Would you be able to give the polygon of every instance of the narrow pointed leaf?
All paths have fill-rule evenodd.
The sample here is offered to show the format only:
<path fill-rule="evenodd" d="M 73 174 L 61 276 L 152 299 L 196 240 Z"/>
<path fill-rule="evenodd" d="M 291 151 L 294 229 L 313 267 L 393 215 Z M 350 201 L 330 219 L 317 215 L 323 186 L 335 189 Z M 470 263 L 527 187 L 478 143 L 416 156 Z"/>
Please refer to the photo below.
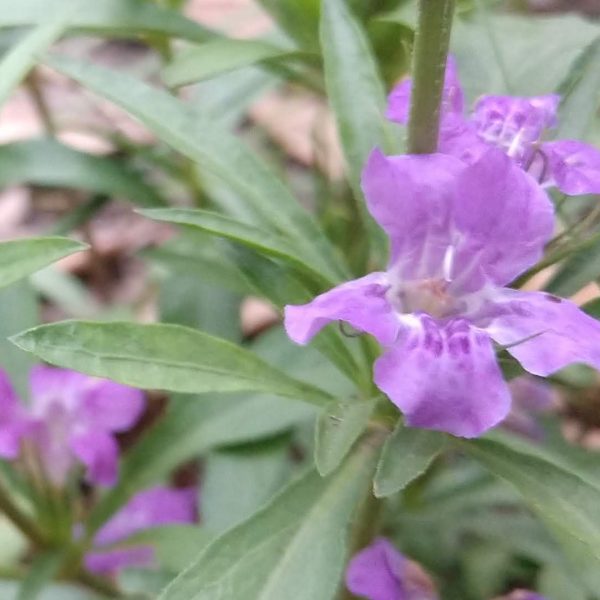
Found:
<path fill-rule="evenodd" d="M 463 447 L 495 475 L 508 482 L 517 489 L 535 512 L 562 538 L 571 540 L 574 546 L 580 550 L 585 550 L 588 557 L 600 562 L 600 489 L 546 457 L 519 450 L 491 440 L 461 441 Z"/>
<path fill-rule="evenodd" d="M 85 244 L 67 238 L 57 237 L 40 237 L 0 242 L 0 288 L 8 285 L 31 274 L 48 265 L 64 257 L 87 248 Z"/>
<path fill-rule="evenodd" d="M 229 71 L 259 63 L 269 59 L 281 58 L 293 55 L 290 51 L 259 40 L 224 39 L 212 41 L 202 45 L 188 48 L 177 54 L 173 60 L 166 68 L 163 73 L 163 79 L 168 86 L 176 87 L 204 80 Z"/>
<path fill-rule="evenodd" d="M 395 430 L 385 443 L 374 481 L 374 489 L 376 497 L 386 497 L 403 489 L 413 480 L 424 473 L 432 461 L 443 448 L 446 442 L 446 436 L 439 432 L 427 430 L 407 428 L 400 422 Z"/>
<path fill-rule="evenodd" d="M 365 430 L 375 405 L 375 401 L 360 401 L 355 399 L 347 401 L 336 401 L 325 408 L 317 420 L 315 439 L 315 462 L 320 475 L 326 476 L 335 470 L 345 458 L 352 446 Z"/>
<path fill-rule="evenodd" d="M 69 29 L 82 30 L 89 33 L 109 35 L 139 35 L 140 33 L 178 37 L 198 42 L 210 39 L 213 35 L 204 28 L 176 12 L 142 0 L 69 0 L 20 0 L 16 3 L 12 0 L 0 0 L 0 27 L 17 27 L 41 24 L 47 21 L 48 15 L 53 15 L 65 8 L 69 9 Z"/>
<path fill-rule="evenodd" d="M 196 330 L 176 325 L 123 323 L 99 323 L 80 321 L 67 321 L 33 328 L 10 339 L 17 345 L 50 363 L 137 387 L 187 393 L 250 391 L 265 392 L 321 405 L 331 399 L 330 395 L 318 388 L 295 380 L 263 361 L 253 353 L 231 343 Z"/>
<path fill-rule="evenodd" d="M 106 157 L 92 155 L 74 149 L 51 139 L 37 139 L 13 143 L 0 146 L 0 187 L 23 183 L 54 187 L 64 187 L 78 189 L 115 196 L 121 196 L 140 206 L 162 206 L 164 202 L 151 186 L 144 183 L 139 173 L 128 167 L 125 163 Z"/>
<path fill-rule="evenodd" d="M 298 203 L 289 190 L 261 160 L 236 137 L 217 123 L 202 117 L 168 93 L 154 88 L 138 80 L 118 72 L 62 58 L 53 58 L 46 61 L 53 67 L 126 110 L 138 119 L 167 143 L 218 177 L 245 200 L 256 216 L 256 221 L 292 237 L 308 260 L 320 265 L 322 271 L 333 278 L 343 278 L 345 273 L 339 258 L 335 256 L 331 246 L 323 232 L 309 214 Z"/>
<path fill-rule="evenodd" d="M 249 519 L 220 537 L 207 547 L 194 563 L 172 582 L 160 596 L 160 600 L 280 600 L 287 598 L 298 600 L 331 600 L 335 597 L 347 558 L 347 544 L 348 526 L 356 509 L 366 495 L 374 466 L 376 451 L 370 444 L 363 444 L 336 472 L 324 479 L 314 470 L 285 488 L 269 505 Z"/>
<path fill-rule="evenodd" d="M 172 208 L 140 211 L 144 216 L 153 219 L 187 226 L 246 245 L 264 254 L 281 259 L 311 276 L 315 280 L 320 281 L 324 280 L 318 269 L 318 265 L 311 265 L 298 258 L 299 252 L 292 240 L 288 240 L 283 236 L 274 232 L 264 231 L 259 228 L 216 213 L 204 210 L 184 209 Z M 326 283 L 332 284 L 331 280 L 325 280 Z"/>
<path fill-rule="evenodd" d="M 21 82 L 36 62 L 37 54 L 43 52 L 59 38 L 66 28 L 66 14 L 63 10 L 60 13 L 25 35 L 23 39 L 3 56 L 0 62 L 0 107 L 5 102 L 12 92 Z"/>

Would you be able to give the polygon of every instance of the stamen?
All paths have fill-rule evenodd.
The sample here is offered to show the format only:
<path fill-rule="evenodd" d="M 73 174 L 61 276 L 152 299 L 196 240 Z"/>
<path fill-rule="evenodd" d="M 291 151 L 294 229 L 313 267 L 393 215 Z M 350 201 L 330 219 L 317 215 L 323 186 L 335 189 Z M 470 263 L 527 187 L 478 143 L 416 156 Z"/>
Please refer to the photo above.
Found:
<path fill-rule="evenodd" d="M 452 281 L 452 272 L 454 264 L 455 253 L 456 249 L 454 245 L 449 245 L 446 250 L 443 260 L 443 274 L 444 280 L 448 283 Z"/>

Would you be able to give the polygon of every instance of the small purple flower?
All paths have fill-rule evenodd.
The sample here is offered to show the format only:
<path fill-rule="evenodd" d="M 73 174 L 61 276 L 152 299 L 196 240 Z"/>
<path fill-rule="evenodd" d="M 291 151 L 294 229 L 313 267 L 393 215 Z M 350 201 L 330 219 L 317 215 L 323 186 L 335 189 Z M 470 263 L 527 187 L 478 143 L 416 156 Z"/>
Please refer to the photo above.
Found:
<path fill-rule="evenodd" d="M 153 546 L 144 545 L 116 547 L 113 546 L 125 540 L 134 534 L 149 528 L 167 525 L 192 523 L 196 521 L 196 490 L 191 488 L 181 489 L 172 489 L 164 487 L 156 487 L 137 494 L 110 520 L 99 530 L 94 540 L 94 550 L 85 555 L 85 567 L 92 572 L 100 574 L 114 574 L 120 570 L 129 567 L 152 567 L 156 563 Z"/>
<path fill-rule="evenodd" d="M 144 407 L 144 396 L 142 391 L 110 381 L 94 378 L 77 372 L 40 365 L 33 368 L 30 375 L 31 404 L 28 411 L 21 405 L 5 373 L 0 370 L 0 457 L 11 459 L 17 458 L 21 440 L 25 438 L 37 449 L 40 461 L 49 480 L 54 484 L 60 486 L 64 484 L 69 471 L 78 461 L 86 465 L 89 481 L 102 485 L 113 485 L 117 479 L 118 447 L 114 434 L 130 429 L 138 419 Z"/>
<path fill-rule="evenodd" d="M 463 95 L 458 78 L 456 65 L 453 58 L 449 57 L 446 72 L 439 143 L 439 152 L 451 154 L 469 162 L 476 161 L 490 145 L 500 148 L 522 168 L 528 171 L 546 187 L 555 186 L 566 194 L 575 195 L 600 192 L 600 151 L 593 146 L 576 140 L 543 141 L 546 131 L 557 125 L 557 113 L 560 97 L 556 94 L 528 97 L 485 95 L 477 101 L 470 119 L 463 116 Z M 393 121 L 407 124 L 412 83 L 409 78 L 396 85 L 388 99 L 387 117 Z"/>
<path fill-rule="evenodd" d="M 408 560 L 385 538 L 377 538 L 372 544 L 359 552 L 351 559 L 346 572 L 346 585 L 349 591 L 356 596 L 370 600 L 437 600 L 437 595 L 431 580 L 417 564 Z"/>
<path fill-rule="evenodd" d="M 325 324 L 339 319 L 375 337 L 385 350 L 374 366 L 374 382 L 403 411 L 407 425 L 440 430 L 464 437 L 476 437 L 505 418 L 511 406 L 510 393 L 497 363 L 492 340 L 505 347 L 532 374 L 546 376 L 570 363 L 581 362 L 600 368 L 600 323 L 583 313 L 576 305 L 546 293 L 521 291 L 504 287 L 540 259 L 553 230 L 553 208 L 540 186 L 501 152 L 491 148 L 471 165 L 445 154 L 387 157 L 374 150 L 364 171 L 362 183 L 369 210 L 391 239 L 391 256 L 387 269 L 340 285 L 302 306 L 286 306 L 285 326 L 290 339 L 305 345 Z"/>

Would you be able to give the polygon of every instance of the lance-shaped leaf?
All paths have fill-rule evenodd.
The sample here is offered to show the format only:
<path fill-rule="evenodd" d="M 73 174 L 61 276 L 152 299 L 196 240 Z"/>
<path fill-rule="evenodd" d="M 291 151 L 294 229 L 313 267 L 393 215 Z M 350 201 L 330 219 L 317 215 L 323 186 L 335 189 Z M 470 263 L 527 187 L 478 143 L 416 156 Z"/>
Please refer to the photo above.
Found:
<path fill-rule="evenodd" d="M 58 39 L 65 29 L 66 25 L 66 15 L 64 10 L 29 33 L 4 55 L 0 63 L 0 106 L 5 102 L 13 90 L 21 81 L 35 64 L 37 54 L 45 51 L 54 41 Z"/>
<path fill-rule="evenodd" d="M 386 148 L 386 126 L 384 118 L 385 102 L 385 90 L 366 34 L 344 0 L 330 0 L 322 3 L 320 31 L 328 96 L 334 111 L 347 165 L 349 170 L 349 178 L 360 204 L 363 216 L 380 256 L 384 254 L 386 246 L 382 231 L 369 216 L 362 198 L 360 179 L 363 167 L 369 154 L 375 147 Z"/>
<path fill-rule="evenodd" d="M 87 248 L 85 244 L 67 238 L 57 237 L 41 237 L 35 238 L 12 240 L 0 243 L 0 288 L 8 285 L 33 273 L 59 259 Z"/>
<path fill-rule="evenodd" d="M 115 196 L 121 196 L 141 206 L 162 206 L 164 202 L 151 186 L 145 184 L 138 173 L 122 162 L 106 157 L 96 156 L 79 151 L 51 139 L 38 139 L 0 145 L 0 187 L 24 183 L 55 187 L 67 187 Z"/>
<path fill-rule="evenodd" d="M 164 81 L 168 86 L 175 87 L 197 82 L 230 71 L 272 59 L 288 57 L 294 55 L 289 50 L 258 40 L 223 39 L 209 42 L 205 44 L 188 48 L 177 54 L 163 72 Z"/>
<path fill-rule="evenodd" d="M 575 473 L 568 470 L 563 466 L 540 454 L 532 454 L 517 447 L 509 447 L 504 444 L 489 440 L 461 441 L 461 446 L 497 476 L 507 481 L 519 491 L 534 511 L 562 538 L 570 540 L 579 549 L 585 548 L 588 557 L 600 562 L 600 489 Z"/>
<path fill-rule="evenodd" d="M 432 461 L 442 449 L 447 439 L 445 435 L 439 432 L 427 430 L 408 428 L 399 422 L 395 430 L 385 443 L 374 481 L 374 489 L 376 497 L 386 497 L 401 490 L 416 478 L 425 472 Z"/>
<path fill-rule="evenodd" d="M 33 328 L 10 339 L 21 348 L 52 364 L 142 388 L 187 393 L 251 391 L 270 393 L 321 405 L 331 400 L 331 396 L 320 389 L 298 381 L 266 363 L 253 353 L 236 345 L 196 330 L 176 325 L 123 323 L 99 323 L 80 321 L 67 321 Z"/>
<path fill-rule="evenodd" d="M 136 79 L 115 71 L 62 58 L 48 60 L 50 65 L 100 95 L 120 106 L 138 119 L 164 141 L 218 177 L 245 200 L 256 216 L 256 222 L 292 237 L 307 260 L 320 266 L 320 270 L 333 278 L 344 278 L 346 273 L 339 258 L 335 254 L 324 233 L 308 213 L 298 203 L 289 190 L 261 160 L 236 137 L 213 120 L 203 118 L 168 93 L 154 88 Z"/>
<path fill-rule="evenodd" d="M 17 27 L 35 25 L 46 22 L 48 15 L 53 15 L 66 8 L 69 10 L 69 29 L 82 30 L 88 33 L 114 36 L 119 35 L 127 36 L 132 35 L 149 34 L 178 37 L 198 42 L 205 41 L 214 36 L 209 31 L 175 11 L 160 7 L 144 0 L 95 0 L 91 2 L 87 0 L 20 0 L 16 3 L 12 0 L 0 0 L 0 27 Z"/>
<path fill-rule="evenodd" d="M 148 218 L 187 226 L 246 245 L 264 254 L 281 259 L 305 273 L 309 274 L 314 280 L 331 284 L 331 280 L 327 280 L 320 274 L 318 265 L 310 265 L 298 257 L 299 251 L 293 241 L 277 233 L 263 230 L 255 226 L 246 224 L 226 216 L 206 210 L 171 208 L 139 211 Z"/>
<path fill-rule="evenodd" d="M 375 401 L 361 401 L 357 399 L 352 400 L 336 401 L 326 407 L 317 420 L 315 435 L 315 462 L 320 475 L 326 476 L 335 470 L 345 458 L 352 446 L 365 430 L 375 405 Z"/>
<path fill-rule="evenodd" d="M 356 509 L 367 494 L 377 452 L 371 444 L 364 444 L 333 474 L 324 479 L 314 470 L 288 486 L 265 508 L 243 523 L 226 533 L 210 544 L 194 563 L 169 585 L 159 600 L 278 600 L 292 598 L 296 600 L 332 600 L 337 592 L 347 557 L 347 544 L 348 526 Z"/>

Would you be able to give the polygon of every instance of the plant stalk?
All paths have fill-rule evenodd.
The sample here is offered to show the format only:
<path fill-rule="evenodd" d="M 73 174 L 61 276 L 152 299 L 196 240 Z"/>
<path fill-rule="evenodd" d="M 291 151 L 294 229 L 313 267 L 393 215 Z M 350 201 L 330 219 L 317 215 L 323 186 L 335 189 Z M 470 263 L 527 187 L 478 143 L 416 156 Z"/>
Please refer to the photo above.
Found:
<path fill-rule="evenodd" d="M 411 104 L 408 131 L 408 153 L 413 154 L 426 154 L 435 152 L 438 144 L 439 128 L 445 72 L 455 0 L 420 0 L 418 27 L 416 33 L 413 55 Z"/>

